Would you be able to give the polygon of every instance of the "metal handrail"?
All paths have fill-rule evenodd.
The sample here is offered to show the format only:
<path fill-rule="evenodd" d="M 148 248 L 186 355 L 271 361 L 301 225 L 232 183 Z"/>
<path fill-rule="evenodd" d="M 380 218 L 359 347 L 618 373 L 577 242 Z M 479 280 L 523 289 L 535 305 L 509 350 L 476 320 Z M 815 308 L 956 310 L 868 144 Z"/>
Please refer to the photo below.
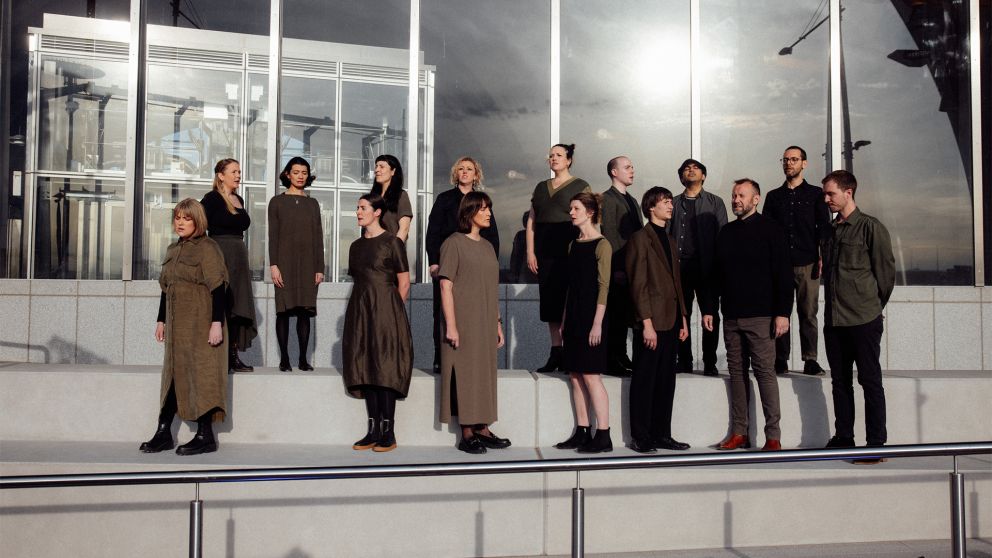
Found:
<path fill-rule="evenodd" d="M 992 441 L 975 442 L 889 446 L 873 448 L 821 449 L 804 449 L 763 452 L 682 454 L 670 455 L 509 461 L 474 463 L 449 463 L 323 467 L 268 468 L 179 471 L 0 476 L 0 489 L 167 484 L 196 484 L 197 496 L 190 504 L 190 557 L 202 556 L 202 502 L 199 498 L 199 484 L 223 482 L 257 482 L 434 476 L 528 473 L 575 472 L 578 480 L 572 496 L 572 556 L 584 556 L 584 491 L 579 482 L 579 474 L 583 471 L 733 465 L 937 456 L 954 457 L 951 479 L 951 517 L 953 556 L 963 558 L 966 554 L 966 547 L 963 476 L 958 469 L 957 457 L 965 455 L 992 454 Z"/>

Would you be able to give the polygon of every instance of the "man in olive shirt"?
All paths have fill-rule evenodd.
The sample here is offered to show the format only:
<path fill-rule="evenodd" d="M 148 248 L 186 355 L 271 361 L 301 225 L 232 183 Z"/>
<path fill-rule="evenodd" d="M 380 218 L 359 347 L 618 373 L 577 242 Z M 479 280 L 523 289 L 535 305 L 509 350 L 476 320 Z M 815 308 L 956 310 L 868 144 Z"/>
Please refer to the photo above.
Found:
<path fill-rule="evenodd" d="M 867 446 L 882 446 L 887 441 L 885 400 L 879 356 L 883 324 L 882 311 L 894 289 L 895 271 L 890 237 L 884 226 L 875 218 L 861 212 L 855 204 L 856 178 L 850 172 L 839 170 L 830 173 L 822 181 L 825 199 L 829 209 L 837 214 L 832 224 L 832 233 L 824 245 L 825 324 L 824 336 L 831 373 L 835 423 L 835 434 L 827 444 L 828 448 L 854 447 L 854 409 L 853 366 L 857 366 L 859 383 L 864 390 Z"/>
<path fill-rule="evenodd" d="M 610 313 L 610 319 L 608 323 L 607 342 L 609 354 L 609 370 L 616 375 L 631 375 L 633 364 L 627 353 L 627 340 L 628 330 L 633 322 L 633 314 L 626 273 L 624 267 L 627 241 L 633 233 L 642 228 L 643 222 L 639 203 L 626 191 L 634 182 L 634 166 L 627 156 L 617 156 L 610 160 L 607 166 L 607 171 L 611 181 L 611 187 L 602 194 L 602 210 L 601 233 L 610 243 L 613 249 L 611 277 L 607 307 Z"/>

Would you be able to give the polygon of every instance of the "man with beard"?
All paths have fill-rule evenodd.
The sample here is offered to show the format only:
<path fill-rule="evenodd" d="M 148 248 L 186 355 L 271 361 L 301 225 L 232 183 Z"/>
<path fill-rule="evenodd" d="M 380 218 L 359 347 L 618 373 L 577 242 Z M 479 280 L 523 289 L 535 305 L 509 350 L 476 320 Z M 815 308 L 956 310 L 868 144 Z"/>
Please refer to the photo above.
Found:
<path fill-rule="evenodd" d="M 780 225 L 756 211 L 760 196 L 760 187 L 754 180 L 743 178 L 735 181 L 732 193 L 732 210 L 738 219 L 722 228 L 717 240 L 711 286 L 702 308 L 704 329 L 714 331 L 715 312 L 722 306 L 724 339 L 731 382 L 731 399 L 730 406 L 732 427 L 730 435 L 716 446 L 720 451 L 751 447 L 748 435 L 748 404 L 750 382 L 744 370 L 744 359 L 748 356 L 756 377 L 765 421 L 765 442 L 762 451 L 781 450 L 780 413 L 778 381 L 774 368 L 775 339 L 787 334 L 792 307 L 791 272 L 787 248 Z"/>

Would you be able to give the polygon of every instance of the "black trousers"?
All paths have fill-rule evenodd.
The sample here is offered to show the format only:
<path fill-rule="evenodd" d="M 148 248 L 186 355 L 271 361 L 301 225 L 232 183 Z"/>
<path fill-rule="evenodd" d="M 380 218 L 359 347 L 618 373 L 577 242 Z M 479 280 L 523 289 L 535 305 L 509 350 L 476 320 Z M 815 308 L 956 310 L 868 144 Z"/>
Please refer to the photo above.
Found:
<path fill-rule="evenodd" d="M 611 280 L 608 295 L 607 308 L 609 309 L 611 318 L 608 322 L 606 341 L 611 365 L 616 358 L 627 355 L 627 339 L 628 331 L 633 320 L 633 311 L 628 284 L 625 275 L 622 280 L 618 279 L 615 272 Z"/>
<path fill-rule="evenodd" d="M 681 281 L 685 307 L 687 314 L 686 318 L 688 323 L 691 317 L 693 302 L 695 298 L 700 297 L 705 287 L 707 278 L 703 277 L 699 260 L 694 259 L 680 261 Z M 716 366 L 717 360 L 716 353 L 719 341 L 720 323 L 719 312 L 713 315 L 713 331 L 702 330 L 702 358 L 704 365 Z M 682 362 L 693 363 L 692 348 L 692 328 L 689 328 L 689 336 L 678 345 L 678 360 Z"/>
<path fill-rule="evenodd" d="M 433 363 L 434 367 L 440 366 L 440 358 L 441 344 L 443 341 L 443 335 L 442 331 L 443 323 L 443 312 L 441 308 L 441 299 L 440 280 L 436 278 L 432 278 L 433 294 L 433 330 L 434 352 Z"/>
<path fill-rule="evenodd" d="M 883 331 L 882 317 L 879 316 L 870 322 L 855 326 L 828 326 L 824 328 L 824 337 L 831 374 L 836 436 L 843 438 L 854 438 L 854 419 L 855 415 L 853 381 L 853 367 L 857 366 L 859 383 L 864 390 L 867 444 L 880 445 L 887 441 L 885 396 L 882 384 L 882 373 L 879 360 L 881 335 Z"/>
<path fill-rule="evenodd" d="M 644 347 L 642 330 L 635 330 L 633 347 L 634 359 L 634 367 L 630 383 L 629 400 L 630 425 L 632 438 L 639 441 L 647 442 L 653 439 L 671 437 L 671 423 L 676 382 L 675 366 L 678 341 L 678 328 L 674 325 L 670 330 L 657 332 L 658 342 L 654 351 Z"/>

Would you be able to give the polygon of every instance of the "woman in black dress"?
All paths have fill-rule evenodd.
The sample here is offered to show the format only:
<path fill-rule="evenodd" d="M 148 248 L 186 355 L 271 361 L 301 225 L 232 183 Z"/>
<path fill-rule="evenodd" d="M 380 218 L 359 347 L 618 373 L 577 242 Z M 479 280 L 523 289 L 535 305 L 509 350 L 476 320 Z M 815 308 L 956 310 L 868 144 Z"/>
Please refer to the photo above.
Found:
<path fill-rule="evenodd" d="M 568 283 L 564 313 L 562 317 L 563 359 L 562 368 L 569 372 L 577 428 L 569 439 L 556 445 L 557 449 L 576 449 L 582 453 L 595 453 L 612 451 L 609 422 L 609 399 L 601 378 L 608 369 L 608 352 L 602 336 L 605 326 L 611 267 L 612 247 L 596 228 L 601 216 L 601 196 L 586 192 L 572 196 L 570 204 L 571 223 L 579 230 L 579 237 L 569 245 L 566 270 Z M 597 419 L 595 434 L 590 435 L 590 405 Z"/>
<path fill-rule="evenodd" d="M 280 370 L 286 372 L 293 370 L 289 362 L 288 343 L 289 318 L 295 315 L 299 350 L 299 368 L 303 371 L 313 370 L 307 359 L 311 317 L 316 315 L 317 290 L 324 277 L 323 234 L 319 203 L 304 192 L 316 177 L 310 173 L 310 164 L 302 157 L 292 157 L 278 178 L 288 190 L 271 199 L 268 206 L 270 271 L 275 290 L 276 332 L 280 353 Z"/>
<path fill-rule="evenodd" d="M 223 254 L 230 281 L 226 303 L 227 321 L 229 340 L 229 372 L 250 372 L 254 369 L 240 360 L 239 352 L 248 349 L 257 335 L 254 295 L 252 291 L 251 274 L 248 263 L 248 252 L 243 237 L 251 222 L 242 197 L 237 194 L 241 178 L 241 169 L 238 161 L 230 158 L 221 160 L 215 165 L 213 187 L 201 200 L 208 222 L 208 234 L 219 246 Z"/>
<path fill-rule="evenodd" d="M 410 290 L 410 274 L 404 243 L 383 228 L 380 219 L 385 207 L 384 198 L 375 194 L 364 194 L 359 200 L 356 210 L 358 225 L 363 228 L 363 234 L 350 245 L 348 270 L 354 281 L 345 316 L 343 344 L 343 378 L 347 389 L 354 396 L 364 398 L 368 416 L 368 434 L 353 445 L 353 449 L 386 452 L 395 448 L 394 419 L 396 399 L 407 395 L 411 379 L 413 354 L 411 333 L 404 305 Z"/>
<path fill-rule="evenodd" d="M 384 154 L 375 159 L 374 180 L 370 193 L 382 196 L 385 201 L 385 210 L 380 219 L 383 228 L 394 235 L 405 243 L 408 238 L 413 215 L 411 202 L 407 193 L 403 188 L 404 184 L 404 176 L 402 167 L 398 159 L 394 155 Z"/>
<path fill-rule="evenodd" d="M 548 323 L 551 342 L 550 354 L 546 364 L 536 370 L 540 372 L 551 372 L 561 369 L 562 341 L 560 335 L 562 315 L 567 287 L 566 262 L 569 243 L 576 238 L 576 229 L 571 224 L 569 214 L 569 202 L 576 193 L 592 191 L 587 182 L 571 175 L 570 170 L 575 144 L 557 144 L 549 150 L 548 164 L 555 177 L 539 183 L 535 188 L 531 201 L 531 208 L 526 227 L 527 268 L 538 276 L 540 304 L 540 320 Z"/>

